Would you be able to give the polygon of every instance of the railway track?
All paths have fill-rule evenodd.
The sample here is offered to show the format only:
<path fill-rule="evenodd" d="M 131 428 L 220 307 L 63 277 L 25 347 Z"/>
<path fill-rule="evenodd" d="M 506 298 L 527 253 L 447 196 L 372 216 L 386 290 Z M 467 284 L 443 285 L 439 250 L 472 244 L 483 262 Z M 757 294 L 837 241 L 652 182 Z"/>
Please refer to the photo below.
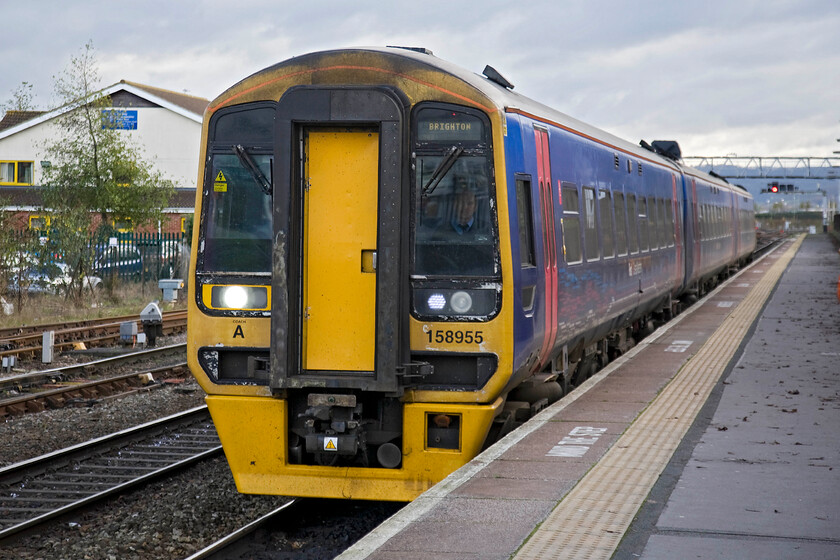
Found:
<path fill-rule="evenodd" d="M 101 379 L 78 381 L 81 376 L 87 377 L 101 375 L 103 370 L 123 368 L 137 362 L 146 362 L 175 354 L 183 354 L 185 347 L 184 343 L 146 350 L 100 360 L 14 376 L 0 379 L 0 418 L 42 411 L 48 408 L 61 408 L 67 406 L 89 406 L 105 399 L 120 397 L 139 390 L 147 390 L 151 387 L 161 387 L 156 382 L 169 377 L 185 377 L 189 374 L 186 361 L 181 360 L 176 363 L 153 368 L 114 375 L 105 374 Z"/>
<path fill-rule="evenodd" d="M 53 519 L 130 489 L 136 488 L 172 472 L 221 453 L 221 446 L 206 408 L 202 406 L 172 416 L 0 469 L 0 543 L 24 531 L 30 530 Z"/>
<path fill-rule="evenodd" d="M 53 330 L 55 338 L 54 349 L 60 351 L 73 348 L 80 343 L 90 346 L 101 346 L 114 344 L 120 341 L 120 324 L 127 322 L 139 323 L 139 315 L 111 317 L 105 319 L 56 324 L 37 325 L 29 327 L 21 327 L 0 329 L 0 358 L 13 357 L 17 360 L 34 359 L 42 350 L 43 333 Z M 185 332 L 186 328 L 187 314 L 186 310 L 177 310 L 163 313 L 163 335 L 169 335 Z"/>

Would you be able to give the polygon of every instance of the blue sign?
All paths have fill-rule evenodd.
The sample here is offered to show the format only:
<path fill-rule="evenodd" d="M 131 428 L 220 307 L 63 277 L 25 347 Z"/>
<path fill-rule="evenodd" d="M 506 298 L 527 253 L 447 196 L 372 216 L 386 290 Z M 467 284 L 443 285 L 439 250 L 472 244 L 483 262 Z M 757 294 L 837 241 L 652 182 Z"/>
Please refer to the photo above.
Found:
<path fill-rule="evenodd" d="M 129 130 L 137 130 L 138 120 L 138 115 L 137 110 L 122 110 L 116 109 L 112 110 L 106 109 L 102 109 L 102 129 Z"/>

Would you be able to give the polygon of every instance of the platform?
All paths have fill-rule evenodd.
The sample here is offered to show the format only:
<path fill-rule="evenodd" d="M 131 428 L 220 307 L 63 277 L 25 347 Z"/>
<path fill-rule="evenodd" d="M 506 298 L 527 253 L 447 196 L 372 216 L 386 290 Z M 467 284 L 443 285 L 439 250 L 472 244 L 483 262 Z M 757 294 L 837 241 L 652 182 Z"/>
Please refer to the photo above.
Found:
<path fill-rule="evenodd" d="M 835 296 L 840 257 L 827 234 L 793 238 L 737 275 L 578 388 L 412 502 L 339 557 L 345 559 L 513 558 L 524 559 L 573 558 L 840 558 L 840 307 Z"/>

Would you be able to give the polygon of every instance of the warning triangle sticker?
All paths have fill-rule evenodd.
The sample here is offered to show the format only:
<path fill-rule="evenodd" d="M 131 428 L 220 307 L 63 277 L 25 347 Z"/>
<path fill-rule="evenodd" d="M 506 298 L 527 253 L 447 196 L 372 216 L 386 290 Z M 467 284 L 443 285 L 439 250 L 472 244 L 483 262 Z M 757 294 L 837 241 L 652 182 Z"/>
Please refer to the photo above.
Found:
<path fill-rule="evenodd" d="M 324 446 L 325 451 L 326 450 L 336 450 L 335 440 L 332 438 L 326 438 Z"/>
<path fill-rule="evenodd" d="M 226 182 L 226 179 L 221 169 L 215 179 L 215 182 Z"/>

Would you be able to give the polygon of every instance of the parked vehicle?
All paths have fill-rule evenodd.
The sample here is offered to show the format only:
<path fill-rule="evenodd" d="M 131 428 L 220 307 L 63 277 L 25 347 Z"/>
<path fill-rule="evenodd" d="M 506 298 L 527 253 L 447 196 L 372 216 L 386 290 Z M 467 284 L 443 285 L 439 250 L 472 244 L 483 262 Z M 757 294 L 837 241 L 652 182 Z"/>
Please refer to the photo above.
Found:
<path fill-rule="evenodd" d="M 98 276 L 105 277 L 115 276 L 126 277 L 132 279 L 139 280 L 143 271 L 143 261 L 141 253 L 135 245 L 123 244 L 118 245 L 98 247 L 96 253 L 94 260 L 93 270 Z"/>
<path fill-rule="evenodd" d="M 65 293 L 71 284 L 70 266 L 60 261 L 51 263 L 36 263 L 24 271 L 25 282 L 23 282 L 26 292 L 30 294 L 50 294 L 57 295 Z M 83 278 L 83 285 L 90 290 L 101 289 L 102 281 L 101 277 L 88 275 Z M 21 276 L 17 273 L 13 273 L 10 279 L 9 292 L 16 293 L 20 291 L 19 281 Z"/>

